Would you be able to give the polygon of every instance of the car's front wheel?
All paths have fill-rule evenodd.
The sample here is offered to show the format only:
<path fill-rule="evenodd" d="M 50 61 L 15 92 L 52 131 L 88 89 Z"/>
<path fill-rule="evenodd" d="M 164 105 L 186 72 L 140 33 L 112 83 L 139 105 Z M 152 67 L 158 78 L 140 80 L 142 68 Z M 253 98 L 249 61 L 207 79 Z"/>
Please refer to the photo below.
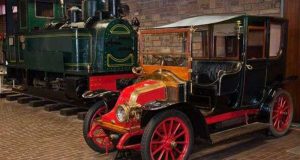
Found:
<path fill-rule="evenodd" d="M 100 127 L 97 121 L 100 119 L 103 114 L 107 113 L 108 109 L 106 105 L 103 101 L 99 101 L 92 106 L 87 113 L 84 120 L 83 127 L 83 135 L 86 142 L 89 147 L 95 151 L 101 153 L 106 153 L 111 152 L 115 150 L 115 147 L 107 135 L 105 130 Z"/>
<path fill-rule="evenodd" d="M 293 117 L 293 102 L 290 94 L 286 91 L 282 90 L 278 90 L 275 95 L 271 103 L 270 104 L 270 132 L 272 136 L 279 137 L 285 135 L 288 131 L 291 125 Z"/>
<path fill-rule="evenodd" d="M 179 111 L 175 110 L 167 110 L 156 115 L 150 120 L 145 129 L 142 138 L 141 145 L 142 147 L 141 152 L 143 160 L 158 160 L 162 159 L 183 160 L 188 159 L 189 156 L 192 150 L 193 145 L 194 141 L 194 137 L 193 128 L 189 119 L 185 114 Z"/>

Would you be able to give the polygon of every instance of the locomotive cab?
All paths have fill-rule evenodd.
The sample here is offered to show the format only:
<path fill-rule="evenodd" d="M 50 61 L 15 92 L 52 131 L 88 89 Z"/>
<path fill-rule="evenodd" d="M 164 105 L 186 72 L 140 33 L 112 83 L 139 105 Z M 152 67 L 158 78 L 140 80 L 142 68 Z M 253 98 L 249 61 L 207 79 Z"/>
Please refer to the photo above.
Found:
<path fill-rule="evenodd" d="M 121 4 L 119 0 L 100 1 L 98 0 L 89 0 L 68 2 L 55 0 L 56 1 L 38 0 L 20 0 L 18 3 L 19 12 L 18 17 L 20 23 L 16 31 L 8 34 L 8 47 L 6 59 L 7 61 L 8 77 L 16 80 L 17 84 L 23 86 L 21 90 L 37 93 L 35 89 L 42 90 L 47 96 L 47 89 L 66 95 L 61 98 L 82 101 L 82 95 L 85 91 L 92 90 L 107 90 L 118 91 L 122 89 L 127 85 L 124 81 L 133 79 L 135 77 L 131 72 L 131 68 L 137 65 L 137 35 L 131 24 L 126 20 L 121 18 L 127 14 L 126 5 Z"/>

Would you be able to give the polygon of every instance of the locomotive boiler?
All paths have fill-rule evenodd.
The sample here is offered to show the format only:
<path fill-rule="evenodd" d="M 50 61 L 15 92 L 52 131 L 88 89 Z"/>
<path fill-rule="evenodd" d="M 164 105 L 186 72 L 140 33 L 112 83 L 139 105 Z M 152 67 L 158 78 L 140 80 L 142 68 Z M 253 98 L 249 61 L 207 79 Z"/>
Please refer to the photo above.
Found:
<path fill-rule="evenodd" d="M 21 0 L 17 2 L 11 1 L 6 4 L 9 6 L 18 5 L 18 21 L 13 22 L 13 15 L 8 12 L 7 16 L 8 20 L 8 27 L 19 26 L 14 29 L 9 29 L 7 35 L 6 63 L 8 72 L 8 78 L 13 80 L 20 85 L 19 89 L 33 92 L 38 89 L 48 92 L 49 90 L 62 93 L 66 99 L 80 99 L 82 94 L 86 91 L 91 90 L 106 90 L 115 91 L 120 90 L 130 84 L 134 76 L 131 72 L 131 68 L 137 65 L 137 34 L 130 23 L 126 20 L 122 19 L 129 11 L 129 7 L 118 0 L 85 0 L 81 1 L 45 0 Z"/>

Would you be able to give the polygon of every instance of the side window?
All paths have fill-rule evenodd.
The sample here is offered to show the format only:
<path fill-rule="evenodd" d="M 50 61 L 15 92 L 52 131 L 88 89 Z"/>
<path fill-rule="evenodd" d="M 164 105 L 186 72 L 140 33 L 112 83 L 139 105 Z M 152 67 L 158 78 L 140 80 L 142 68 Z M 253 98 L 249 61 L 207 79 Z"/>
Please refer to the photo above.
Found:
<path fill-rule="evenodd" d="M 36 0 L 35 6 L 36 16 L 39 17 L 47 17 L 49 18 L 54 17 L 54 6 L 53 2 L 49 1 L 51 2 L 44 0 Z"/>
<path fill-rule="evenodd" d="M 226 24 L 220 24 L 214 25 L 213 37 L 214 43 L 214 57 L 219 58 L 236 58 L 238 57 L 239 49 L 239 42 L 237 34 L 236 25 L 235 23 L 230 23 Z"/>
<path fill-rule="evenodd" d="M 193 58 L 208 58 L 208 30 L 199 30 L 201 31 L 197 31 L 193 32 L 192 47 L 192 54 Z"/>
<path fill-rule="evenodd" d="M 263 27 L 253 26 L 249 26 L 248 37 L 247 55 L 247 59 L 253 59 L 264 58 L 265 44 L 265 28 Z"/>
<path fill-rule="evenodd" d="M 270 48 L 269 57 L 276 57 L 280 55 L 281 46 L 282 32 L 282 25 L 280 24 L 271 24 L 270 27 Z"/>

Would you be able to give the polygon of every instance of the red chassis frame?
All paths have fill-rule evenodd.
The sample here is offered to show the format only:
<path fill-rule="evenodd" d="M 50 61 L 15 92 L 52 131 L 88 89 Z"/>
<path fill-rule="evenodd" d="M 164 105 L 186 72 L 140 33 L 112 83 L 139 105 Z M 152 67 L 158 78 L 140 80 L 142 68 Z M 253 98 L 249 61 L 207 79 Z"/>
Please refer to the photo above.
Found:
<path fill-rule="evenodd" d="M 255 115 L 259 113 L 259 109 L 249 109 L 247 110 L 243 110 L 225 113 L 219 115 L 211 116 L 205 118 L 207 125 L 215 124 L 216 123 L 225 121 L 230 120 L 236 119 L 242 117 L 246 117 L 246 120 L 248 116 Z M 117 145 L 117 149 L 120 150 L 129 150 L 129 149 L 138 151 L 141 149 L 141 145 L 139 143 L 137 144 L 128 145 L 128 146 L 125 145 L 128 140 L 133 137 L 138 136 L 140 136 L 145 132 L 142 130 L 143 129 L 135 131 L 126 133 L 122 136 Z M 247 124 L 248 122 L 246 121 L 245 123 Z"/>
<path fill-rule="evenodd" d="M 97 76 L 93 76 L 89 77 L 89 87 L 90 91 L 95 91 L 101 89 L 106 90 L 115 91 L 119 90 L 117 88 L 116 81 L 119 79 L 131 79 L 136 77 L 137 76 L 131 73 L 126 73 L 128 74 L 117 74 L 111 75 Z"/>

